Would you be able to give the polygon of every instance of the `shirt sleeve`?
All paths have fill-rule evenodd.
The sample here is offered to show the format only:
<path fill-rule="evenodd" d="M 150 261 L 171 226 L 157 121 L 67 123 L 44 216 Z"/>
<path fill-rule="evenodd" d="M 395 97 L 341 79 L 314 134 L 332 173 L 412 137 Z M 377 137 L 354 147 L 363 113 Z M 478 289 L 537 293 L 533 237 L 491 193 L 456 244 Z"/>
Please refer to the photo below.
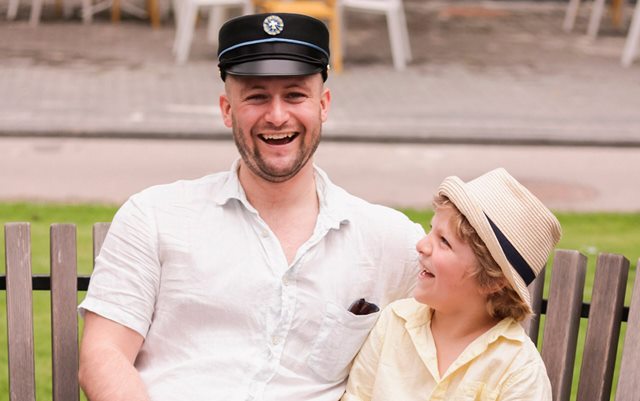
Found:
<path fill-rule="evenodd" d="M 144 336 L 146 336 L 152 318 L 160 277 L 160 264 L 158 256 L 158 246 L 156 222 L 151 208 L 142 201 L 139 196 L 134 196 L 125 203 L 115 215 L 96 262 L 95 269 L 91 277 L 88 292 L 78 309 L 81 315 L 88 310 L 132 329 Z"/>
<path fill-rule="evenodd" d="M 499 398 L 502 401 L 552 401 L 551 385 L 543 363 L 539 360 L 531 363 L 526 364 L 511 374 L 508 380 L 506 381 Z"/>
<path fill-rule="evenodd" d="M 384 311 L 363 345 L 356 358 L 349 373 L 346 391 L 340 401 L 371 401 L 373 390 L 386 330 L 391 310 L 388 306 Z"/>

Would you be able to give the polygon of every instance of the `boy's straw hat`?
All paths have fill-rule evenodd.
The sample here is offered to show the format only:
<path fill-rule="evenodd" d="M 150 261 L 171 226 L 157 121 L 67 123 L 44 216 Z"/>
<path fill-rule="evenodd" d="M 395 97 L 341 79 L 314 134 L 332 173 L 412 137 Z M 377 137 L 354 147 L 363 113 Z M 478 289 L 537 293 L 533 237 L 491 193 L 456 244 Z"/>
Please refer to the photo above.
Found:
<path fill-rule="evenodd" d="M 527 287 L 542 270 L 548 258 L 561 236 L 561 228 L 557 219 L 546 206 L 503 168 L 498 168 L 466 183 L 456 176 L 447 177 L 440 186 L 438 192 L 450 199 L 475 229 L 489 250 L 493 258 L 498 264 L 512 287 L 531 308 L 530 296 Z"/>

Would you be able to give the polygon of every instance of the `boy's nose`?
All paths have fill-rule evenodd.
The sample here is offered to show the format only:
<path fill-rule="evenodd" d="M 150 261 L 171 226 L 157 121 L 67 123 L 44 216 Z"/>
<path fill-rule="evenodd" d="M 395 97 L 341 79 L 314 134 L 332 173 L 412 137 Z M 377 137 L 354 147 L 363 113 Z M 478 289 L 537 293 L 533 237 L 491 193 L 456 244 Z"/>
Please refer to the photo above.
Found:
<path fill-rule="evenodd" d="M 419 240 L 416 246 L 416 251 L 417 249 L 418 253 L 425 254 L 430 254 L 431 252 L 431 248 L 430 237 L 431 236 L 427 235 L 420 240 Z"/>

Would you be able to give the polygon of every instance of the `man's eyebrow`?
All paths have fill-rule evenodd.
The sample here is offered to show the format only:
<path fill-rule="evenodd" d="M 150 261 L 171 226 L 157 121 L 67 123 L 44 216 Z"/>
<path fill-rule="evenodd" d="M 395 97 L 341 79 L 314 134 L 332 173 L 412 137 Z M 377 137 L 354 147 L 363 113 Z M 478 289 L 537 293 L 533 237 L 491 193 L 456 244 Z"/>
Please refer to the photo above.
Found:
<path fill-rule="evenodd" d="M 288 89 L 295 88 L 305 88 L 308 86 L 298 82 L 293 82 L 289 84 L 284 87 Z"/>
<path fill-rule="evenodd" d="M 262 90 L 266 89 L 266 86 L 256 83 L 257 84 L 250 85 L 244 88 L 243 87 L 243 91 L 251 90 L 255 90 L 257 89 Z"/>

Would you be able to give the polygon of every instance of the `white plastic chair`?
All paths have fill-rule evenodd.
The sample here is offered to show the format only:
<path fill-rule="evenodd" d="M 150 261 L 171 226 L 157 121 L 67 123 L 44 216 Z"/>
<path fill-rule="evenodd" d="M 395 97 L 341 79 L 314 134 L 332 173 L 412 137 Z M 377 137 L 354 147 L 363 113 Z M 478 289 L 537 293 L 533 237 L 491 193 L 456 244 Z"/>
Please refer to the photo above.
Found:
<path fill-rule="evenodd" d="M 32 0 L 30 18 L 30 25 L 37 26 L 39 22 L 41 16 L 43 4 L 43 0 Z M 16 18 L 20 0 L 9 0 L 7 12 L 7 20 L 13 20 Z M 67 1 L 66 2 L 62 2 L 63 6 L 63 14 L 65 18 L 71 18 L 73 11 L 72 5 Z"/>
<path fill-rule="evenodd" d="M 587 36 L 591 39 L 596 39 L 599 29 L 601 20 L 603 16 L 605 8 L 605 0 L 594 0 L 590 15 L 587 31 Z M 574 26 L 580 4 L 580 0 L 569 0 L 563 23 L 563 30 L 566 32 L 571 32 Z"/>
<path fill-rule="evenodd" d="M 621 60 L 621 64 L 625 67 L 630 67 L 637 54 L 640 40 L 640 1 L 637 1 L 632 19 L 631 25 L 628 32 L 623 53 Z"/>
<path fill-rule="evenodd" d="M 95 14 L 115 6 L 128 14 L 135 16 L 142 19 L 148 18 L 155 19 L 160 17 L 152 16 L 150 12 L 139 6 L 125 0 L 117 0 L 117 5 L 115 5 L 116 1 L 112 0 L 103 0 L 96 2 L 93 0 L 82 0 L 82 17 L 83 23 L 87 24 L 92 22 L 93 16 Z M 115 17 L 112 13 L 112 19 L 119 20 L 119 14 Z M 158 22 L 154 22 L 155 25 L 158 25 Z"/>
<path fill-rule="evenodd" d="M 412 58 L 412 54 L 410 46 L 409 35 L 402 0 L 341 0 L 341 7 L 344 9 L 350 9 L 367 12 L 380 13 L 385 14 L 388 30 L 394 67 L 398 70 L 404 70 L 407 64 Z"/>
<path fill-rule="evenodd" d="M 242 7 L 243 13 L 248 14 L 253 13 L 253 4 L 251 0 L 174 0 L 174 10 L 176 29 L 176 34 L 174 42 L 173 49 L 178 64 L 184 64 L 188 58 L 195 28 L 197 14 L 199 7 L 210 7 L 207 37 L 211 43 L 217 39 L 217 33 L 225 18 L 224 14 L 229 7 Z"/>

